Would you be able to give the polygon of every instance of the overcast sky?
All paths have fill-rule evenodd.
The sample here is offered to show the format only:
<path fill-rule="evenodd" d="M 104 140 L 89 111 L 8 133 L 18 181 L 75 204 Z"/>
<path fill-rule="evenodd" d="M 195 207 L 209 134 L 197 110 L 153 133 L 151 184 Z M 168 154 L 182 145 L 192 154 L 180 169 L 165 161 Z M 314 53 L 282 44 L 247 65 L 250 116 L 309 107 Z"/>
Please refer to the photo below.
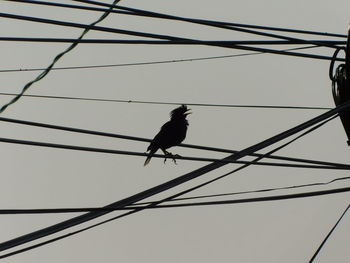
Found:
<path fill-rule="evenodd" d="M 350 193 L 280 201 L 214 206 L 158 209 L 143 211 L 103 225 L 85 232 L 3 260 L 10 263 L 25 262 L 166 262 L 170 263 L 181 262 L 274 262 L 297 263 L 308 262 L 322 241 L 349 204 Z M 52 71 L 42 80 L 31 87 L 27 94 L 164 102 L 257 105 L 309 106 L 334 107 L 328 75 L 329 61 L 268 54 L 258 54 L 238 57 L 148 65 Z M 65 150 L 1 143 L 2 168 L 0 208 L 100 207 L 142 191 L 206 165 L 202 162 L 179 160 L 177 166 L 170 161 L 164 165 L 162 159 L 154 159 L 144 168 L 144 157 L 128 156 Z M 176 1 L 150 0 L 146 1 L 120 1 L 121 5 L 174 15 L 223 21 L 346 34 L 349 20 L 350 2 L 345 0 L 327 1 L 308 0 L 280 1 L 276 0 L 198 1 Z M 14 118 L 141 137 L 152 138 L 169 118 L 169 112 L 177 106 L 169 105 L 106 102 L 30 98 L 25 97 L 2 113 L 2 117 Z M 193 114 L 189 116 L 189 128 L 185 143 L 237 150 L 246 148 L 325 112 L 321 110 L 264 109 L 191 106 Z M 57 67 L 118 64 L 186 59 L 251 53 L 247 51 L 205 46 L 174 46 L 95 44 L 80 44 L 57 63 Z M 251 166 L 243 170 L 187 195 L 217 194 L 325 182 L 348 175 L 348 171 L 258 166 Z M 179 22 L 112 14 L 99 25 L 109 27 L 205 40 L 254 40 L 269 39 L 253 35 Z M 349 164 L 349 149 L 346 136 L 340 121 L 336 119 L 278 152 L 279 155 Z M 1 133 L 0 137 L 139 152 L 145 152 L 148 144 L 144 143 L 23 126 L 1 122 Z M 10 42 L 0 42 L 1 51 L 0 70 L 46 68 L 55 56 L 67 48 L 69 44 Z M 0 215 L 0 243 L 79 215 L 74 213 L 59 215 Z M 98 19 L 101 13 L 0 1 L 1 12 L 89 24 Z M 83 30 L 1 18 L 1 36 L 77 38 Z M 347 213 L 314 262 L 345 263 L 350 257 L 350 214 Z M 39 75 L 40 71 L 0 73 L 0 92 L 18 93 L 24 85 Z M 344 180 L 324 186 L 224 197 L 219 200 L 276 195 L 348 187 L 348 181 Z M 238 167 L 232 163 L 151 199 L 157 200 L 221 175 Z M 169 151 L 185 156 L 224 158 L 226 154 L 175 147 Z M 139 39 L 136 37 L 90 31 L 85 38 L 121 39 Z M 301 52 L 332 56 L 334 49 L 320 48 Z M 116 212 L 74 228 L 78 229 L 118 215 Z M 319 37 L 276 32 L 305 39 L 322 39 Z M 0 96 L 1 106 L 12 97 Z M 284 49 L 291 46 L 280 46 L 271 48 Z M 56 1 L 63 3 L 74 3 L 74 1 Z"/>

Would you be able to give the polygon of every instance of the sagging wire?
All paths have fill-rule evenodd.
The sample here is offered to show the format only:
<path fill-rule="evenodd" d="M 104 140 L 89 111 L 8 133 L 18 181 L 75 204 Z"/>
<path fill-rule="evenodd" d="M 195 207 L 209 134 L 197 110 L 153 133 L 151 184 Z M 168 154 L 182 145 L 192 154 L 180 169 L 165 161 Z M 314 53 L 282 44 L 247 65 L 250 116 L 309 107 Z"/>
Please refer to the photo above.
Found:
<path fill-rule="evenodd" d="M 51 70 L 58 61 L 65 55 L 75 48 L 75 47 L 80 43 L 77 42 L 73 43 L 66 49 L 55 57 L 50 65 L 41 73 L 33 80 L 27 83 L 22 89 L 19 95 L 16 96 L 7 103 L 0 108 L 0 114 L 4 112 L 8 107 L 18 101 L 27 90 L 35 83 L 39 81 L 45 77 Z M 110 12 L 120 0 L 114 0 L 112 4 L 105 13 L 103 13 L 101 17 L 94 22 L 89 25 L 91 27 L 92 27 L 104 20 L 109 14 Z M 90 28 L 88 27 L 83 30 L 82 34 L 78 37 L 78 40 L 82 39 L 90 30 Z"/>
<path fill-rule="evenodd" d="M 133 204 L 131 209 L 129 205 L 124 208 L 89 207 L 81 208 L 52 208 L 22 209 L 0 209 L 0 215 L 13 215 L 36 214 L 46 214 L 69 213 L 77 213 L 95 211 L 119 211 L 123 210 L 134 209 L 138 206 L 145 206 L 158 201 L 151 201 L 149 202 L 141 202 Z M 350 177 L 343 177 L 339 178 L 336 178 L 326 182 L 317 182 L 308 184 L 296 185 L 280 187 L 263 189 L 255 190 L 251 190 L 236 192 L 216 194 L 195 196 L 176 198 L 169 200 L 163 203 L 169 203 L 173 202 L 194 200 L 203 199 L 213 198 L 218 197 L 223 197 L 247 194 L 272 192 L 284 190 L 296 189 L 317 186 L 326 185 L 331 184 L 337 181 L 345 180 L 349 180 Z M 180 203 L 186 205 L 190 203 Z M 228 202 L 233 200 L 224 200 Z M 257 198 L 264 198 L 262 197 L 254 197 Z M 242 198 L 237 200 L 243 200 Z M 246 198 L 247 201 L 249 198 Z"/>
<path fill-rule="evenodd" d="M 106 207 L 122 208 L 164 191 L 172 188 L 183 183 L 198 177 L 213 170 L 223 166 L 221 163 L 212 163 L 164 183 L 128 197 L 105 206 Z M 0 251 L 6 250 L 13 247 L 36 240 L 36 239 L 41 238 L 99 217 L 108 213 L 108 211 L 95 211 L 79 216 L 36 231 L 7 241 L 0 244 Z M 328 119 L 349 108 L 350 106 L 350 102 L 347 102 L 328 112 L 318 116 L 312 119 L 286 131 L 278 134 L 268 139 L 244 149 L 237 153 L 224 158 L 223 160 L 230 159 L 237 160 L 252 152 L 254 152 L 273 144 L 311 126 L 315 125 L 320 122 Z M 141 211 L 147 208 L 151 208 L 157 206 L 161 203 L 179 196 L 179 194 L 177 194 L 152 203 L 144 207 L 140 207 L 128 212 L 103 221 L 76 231 L 71 232 L 26 248 L 20 249 L 6 254 L 0 257 L 1 258 L 7 257 L 33 249 L 80 233 L 101 225 Z M 332 192 L 340 192 L 349 191 L 350 188 L 324 191 L 322 194 L 328 194 Z M 298 194 L 298 198 L 309 196 L 310 193 Z M 265 197 L 264 200 L 271 200 L 271 197 Z"/>
<path fill-rule="evenodd" d="M 315 258 L 316 258 L 323 247 L 331 235 L 334 231 L 345 215 L 349 209 L 350 207 L 350 205 L 348 205 L 346 209 L 344 211 L 341 216 L 336 223 L 332 228 L 325 238 L 321 243 L 320 245 L 316 251 L 313 255 L 309 262 L 310 263 L 314 262 Z"/>

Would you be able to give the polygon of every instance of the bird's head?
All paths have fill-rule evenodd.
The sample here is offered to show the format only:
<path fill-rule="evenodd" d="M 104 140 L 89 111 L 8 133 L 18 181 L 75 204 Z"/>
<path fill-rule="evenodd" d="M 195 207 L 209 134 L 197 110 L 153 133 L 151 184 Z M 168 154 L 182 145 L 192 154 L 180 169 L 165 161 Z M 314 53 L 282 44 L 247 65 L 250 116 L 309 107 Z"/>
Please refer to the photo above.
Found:
<path fill-rule="evenodd" d="M 175 109 L 170 113 L 171 119 L 187 118 L 185 117 L 190 114 L 191 114 L 190 109 L 188 109 L 186 105 L 181 105 L 181 106 Z"/>

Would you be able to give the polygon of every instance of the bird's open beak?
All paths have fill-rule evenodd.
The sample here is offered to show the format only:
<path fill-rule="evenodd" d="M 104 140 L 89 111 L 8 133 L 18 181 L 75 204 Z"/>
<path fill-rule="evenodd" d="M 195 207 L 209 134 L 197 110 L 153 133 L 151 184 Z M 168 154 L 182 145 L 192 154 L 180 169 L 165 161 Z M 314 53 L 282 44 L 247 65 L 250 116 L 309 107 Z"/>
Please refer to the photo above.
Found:
<path fill-rule="evenodd" d="M 192 114 L 191 109 L 188 109 L 185 113 L 184 115 L 186 116 L 190 114 Z"/>

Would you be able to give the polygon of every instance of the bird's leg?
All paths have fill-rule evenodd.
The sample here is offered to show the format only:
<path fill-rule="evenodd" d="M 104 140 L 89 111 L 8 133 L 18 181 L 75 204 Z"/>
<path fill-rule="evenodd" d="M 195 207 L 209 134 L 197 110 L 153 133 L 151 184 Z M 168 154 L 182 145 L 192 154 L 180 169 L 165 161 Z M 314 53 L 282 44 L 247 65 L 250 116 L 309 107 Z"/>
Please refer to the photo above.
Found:
<path fill-rule="evenodd" d="M 172 159 L 175 164 L 177 164 L 176 161 L 177 160 L 173 157 L 178 156 L 180 155 L 173 155 L 173 154 L 169 152 L 164 149 L 161 150 L 164 152 L 165 156 L 164 163 L 166 163 L 167 157 L 173 158 Z"/>

